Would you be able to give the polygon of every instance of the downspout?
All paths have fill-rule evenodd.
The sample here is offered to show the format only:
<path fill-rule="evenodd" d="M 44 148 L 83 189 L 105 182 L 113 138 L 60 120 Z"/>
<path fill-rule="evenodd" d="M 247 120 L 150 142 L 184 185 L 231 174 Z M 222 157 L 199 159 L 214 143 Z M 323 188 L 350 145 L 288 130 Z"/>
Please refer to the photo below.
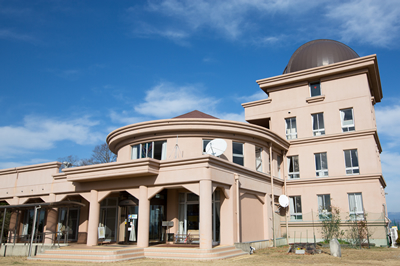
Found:
<path fill-rule="evenodd" d="M 240 234 L 240 205 L 239 207 L 240 201 L 239 183 L 239 178 L 238 174 L 235 173 L 234 175 L 235 179 L 236 193 L 236 216 L 237 222 L 236 220 L 237 226 L 237 242 L 240 243 L 241 243 Z"/>
<path fill-rule="evenodd" d="M 284 195 L 287 195 L 287 188 L 286 183 L 288 175 L 287 170 L 288 172 L 287 157 L 287 151 L 284 151 L 283 154 L 283 163 L 284 181 Z M 289 245 L 289 240 L 288 233 L 289 235 L 288 228 L 288 209 L 286 206 L 285 215 L 286 231 L 286 235 L 287 245 Z"/>
<path fill-rule="evenodd" d="M 272 221 L 273 239 L 273 247 L 276 247 L 275 231 L 275 227 L 274 208 L 274 181 L 273 183 L 274 177 L 274 170 L 272 154 L 272 142 L 270 142 L 269 153 L 270 153 L 270 157 L 271 175 L 271 201 L 272 217 Z"/>

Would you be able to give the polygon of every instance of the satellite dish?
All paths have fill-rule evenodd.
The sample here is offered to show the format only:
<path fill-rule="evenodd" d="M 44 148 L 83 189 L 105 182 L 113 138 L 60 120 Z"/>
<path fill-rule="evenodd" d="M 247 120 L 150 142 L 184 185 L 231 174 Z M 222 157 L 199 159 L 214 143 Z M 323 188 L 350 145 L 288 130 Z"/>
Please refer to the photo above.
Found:
<path fill-rule="evenodd" d="M 221 139 L 214 139 L 207 144 L 206 149 L 206 153 L 210 155 L 217 156 L 219 156 L 224 153 L 227 147 L 227 144 L 225 140 Z"/>
<path fill-rule="evenodd" d="M 285 195 L 280 195 L 279 198 L 279 202 L 280 206 L 285 207 L 287 207 L 289 204 L 289 198 Z"/>

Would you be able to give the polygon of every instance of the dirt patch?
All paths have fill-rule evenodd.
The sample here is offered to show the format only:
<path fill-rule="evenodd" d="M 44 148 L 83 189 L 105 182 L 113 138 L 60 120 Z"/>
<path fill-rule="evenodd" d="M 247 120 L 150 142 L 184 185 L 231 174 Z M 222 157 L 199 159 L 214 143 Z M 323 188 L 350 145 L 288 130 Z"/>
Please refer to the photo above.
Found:
<path fill-rule="evenodd" d="M 297 255 L 287 253 L 288 247 L 272 248 L 257 250 L 255 254 L 242 256 L 223 260 L 203 261 L 181 260 L 142 259 L 112 263 L 113 266 L 124 266 L 140 264 L 141 265 L 164 265 L 168 266 L 173 265 L 222 265 L 226 266 L 239 265 L 275 265 L 279 266 L 286 265 L 313 265 L 334 265 L 338 264 L 355 265 L 400 265 L 400 249 L 384 248 L 375 248 L 358 250 L 347 248 L 342 248 L 342 257 L 338 258 L 334 257 L 329 254 L 329 249 L 323 248 L 323 253 L 314 255 Z M 0 257 L 0 265 L 47 265 L 76 266 L 80 265 L 91 266 L 97 265 L 100 263 L 74 262 L 46 261 L 31 261 L 21 257 Z M 102 265 L 107 265 L 107 262 Z"/>

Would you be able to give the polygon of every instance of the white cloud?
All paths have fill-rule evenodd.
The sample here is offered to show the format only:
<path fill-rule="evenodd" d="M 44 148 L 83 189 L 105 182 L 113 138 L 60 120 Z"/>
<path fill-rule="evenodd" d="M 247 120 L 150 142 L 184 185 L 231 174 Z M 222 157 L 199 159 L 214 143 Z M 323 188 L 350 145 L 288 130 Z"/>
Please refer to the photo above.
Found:
<path fill-rule="evenodd" d="M 217 117 L 221 119 L 228 120 L 236 121 L 241 122 L 246 122 L 244 112 L 240 113 L 222 113 L 215 115 Z"/>
<path fill-rule="evenodd" d="M 15 40 L 28 42 L 35 43 L 39 41 L 34 37 L 33 36 L 28 34 L 18 33 L 12 30 L 8 29 L 0 29 L 0 38 L 2 39 L 11 40 Z"/>
<path fill-rule="evenodd" d="M 239 0 L 233 1 L 193 0 L 163 0 L 161 1 L 149 1 L 145 10 L 151 13 L 160 14 L 170 19 L 167 24 L 164 24 L 158 27 L 147 24 L 142 21 L 136 21 L 137 26 L 135 31 L 150 34 L 154 34 L 176 40 L 180 40 L 190 37 L 193 33 L 206 28 L 211 29 L 217 32 L 221 35 L 229 39 L 235 40 L 242 36 L 246 31 L 251 31 L 262 26 L 258 23 L 252 22 L 255 18 L 264 18 L 269 16 L 273 16 L 276 12 L 285 13 L 289 11 L 295 11 L 297 14 L 305 11 L 321 3 L 321 1 L 315 3 L 311 1 L 301 0 L 288 0 L 284 1 L 270 0 Z M 131 17 L 137 18 L 137 8 L 128 8 Z M 262 41 L 272 43 L 277 42 L 277 37 L 266 37 Z"/>
<path fill-rule="evenodd" d="M 260 89 L 261 90 L 259 90 L 253 94 L 248 96 L 244 96 L 238 97 L 238 100 L 244 102 L 250 102 L 265 99 L 269 98 L 268 97 L 268 96 L 264 91 Z"/>
<path fill-rule="evenodd" d="M 400 140 L 398 136 L 398 132 L 400 131 L 400 124 L 395 122 L 400 118 L 400 105 L 395 105 L 393 106 L 389 106 L 381 108 L 377 107 L 376 112 L 376 116 L 378 131 L 380 135 L 388 136 L 389 140 L 389 147 L 400 146 Z"/>
<path fill-rule="evenodd" d="M 34 158 L 26 161 L 20 161 L 4 162 L 0 161 L 0 169 L 5 169 L 12 168 L 29 165 L 39 164 L 49 162 L 51 162 L 51 160 L 38 158 Z"/>
<path fill-rule="evenodd" d="M 143 121 L 143 118 L 141 117 L 131 116 L 127 111 L 123 111 L 120 113 L 115 112 L 117 111 L 111 110 L 109 114 L 109 116 L 111 119 L 113 123 L 122 124 L 127 125 L 137 123 Z"/>
<path fill-rule="evenodd" d="M 340 33 L 342 41 L 348 42 L 353 41 L 358 41 L 370 43 L 376 46 L 388 46 L 398 35 L 400 20 L 400 1 L 385 1 L 363 0 L 357 0 L 340 3 L 335 3 L 331 6 L 327 8 L 327 17 L 339 22 L 340 26 Z"/>
<path fill-rule="evenodd" d="M 199 85 L 178 86 L 171 83 L 162 82 L 146 92 L 145 102 L 134 107 L 135 111 L 146 116 L 151 116 L 159 118 L 171 118 L 175 116 L 183 114 L 190 111 L 197 110 L 204 112 L 211 112 L 216 106 L 219 101 L 212 97 L 203 96 L 203 88 Z"/>
<path fill-rule="evenodd" d="M 98 143 L 100 141 L 104 139 L 101 133 L 92 132 L 92 127 L 98 124 L 98 122 L 89 120 L 89 117 L 83 117 L 78 119 L 68 120 L 59 120 L 33 116 L 25 116 L 22 126 L 6 126 L 0 127 L 0 149 L 3 155 L 12 157 L 10 156 L 17 154 L 33 152 L 36 150 L 45 150 L 53 148 L 56 142 L 66 140 L 74 142 L 81 145 Z"/>
<path fill-rule="evenodd" d="M 394 203 L 398 202 L 398 189 L 400 186 L 400 181 L 398 178 L 398 166 L 400 159 L 400 154 L 397 152 L 390 152 L 384 151 L 381 155 L 382 170 L 385 180 L 387 184 L 387 188 L 385 189 L 388 194 L 386 198 L 388 206 L 388 210 L 394 212 L 400 212 L 400 205 Z"/>

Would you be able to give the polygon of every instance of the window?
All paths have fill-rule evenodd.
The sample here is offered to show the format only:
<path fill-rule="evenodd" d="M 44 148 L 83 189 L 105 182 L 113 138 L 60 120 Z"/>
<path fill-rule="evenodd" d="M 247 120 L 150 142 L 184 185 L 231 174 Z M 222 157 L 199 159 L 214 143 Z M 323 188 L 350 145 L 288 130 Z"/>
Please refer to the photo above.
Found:
<path fill-rule="evenodd" d="M 290 179 L 293 179 L 300 178 L 299 169 L 299 160 L 298 155 L 294 156 L 291 156 L 287 157 L 288 165 L 288 175 Z"/>
<path fill-rule="evenodd" d="M 312 123 L 313 135 L 316 136 L 325 135 L 324 122 L 323 113 L 316 113 L 318 114 L 313 114 L 311 115 Z"/>
<path fill-rule="evenodd" d="M 211 140 L 212 139 L 203 139 L 203 154 L 206 154 L 206 147 Z"/>
<path fill-rule="evenodd" d="M 289 196 L 290 210 L 290 220 L 293 221 L 298 220 L 302 220 L 302 214 L 301 201 L 301 197 L 299 196 L 291 196 L 290 198 Z"/>
<path fill-rule="evenodd" d="M 348 175 L 359 174 L 358 155 L 357 150 L 355 149 L 353 150 L 345 150 L 344 153 L 345 160 L 346 174 Z"/>
<path fill-rule="evenodd" d="M 323 153 L 316 153 L 315 156 L 316 174 L 317 177 L 321 177 L 328 176 L 328 172 L 327 157 L 327 153 L 325 152 Z"/>
<path fill-rule="evenodd" d="M 286 137 L 288 140 L 292 139 L 296 139 L 297 137 L 297 132 L 296 119 L 294 116 L 293 118 L 289 118 L 285 119 L 286 123 L 285 124 L 286 133 Z"/>
<path fill-rule="evenodd" d="M 342 131 L 344 132 L 353 131 L 355 130 L 354 119 L 353 109 L 351 108 L 347 109 L 340 110 L 341 121 L 342 127 Z"/>
<path fill-rule="evenodd" d="M 281 164 L 283 160 L 283 157 L 281 155 L 277 155 L 277 167 L 278 177 L 281 178 L 282 178 L 281 175 Z"/>
<path fill-rule="evenodd" d="M 331 205 L 330 194 L 326 194 L 322 195 L 318 195 L 318 203 L 319 219 L 322 220 L 329 219 L 332 217 L 331 212 Z"/>
<path fill-rule="evenodd" d="M 322 95 L 321 94 L 320 82 L 313 82 L 315 83 L 310 83 L 310 91 L 311 97 L 318 96 Z"/>
<path fill-rule="evenodd" d="M 350 218 L 354 220 L 356 219 L 358 220 L 362 220 L 364 219 L 364 215 L 362 199 L 362 194 L 360 193 L 350 193 L 348 194 L 349 202 L 349 210 Z"/>
<path fill-rule="evenodd" d="M 151 142 L 140 144 L 139 144 L 132 146 L 132 159 L 148 158 L 152 158 L 160 160 L 165 160 L 166 158 L 166 154 L 167 142 L 165 141 L 154 141 L 156 142 Z"/>
<path fill-rule="evenodd" d="M 235 163 L 243 166 L 244 164 L 243 148 L 243 144 L 241 143 L 234 142 L 232 143 L 233 155 L 233 162 Z"/>
<path fill-rule="evenodd" d="M 262 151 L 263 149 L 261 147 L 257 147 L 256 145 L 255 150 L 256 167 L 256 171 L 263 172 L 262 163 Z"/>

